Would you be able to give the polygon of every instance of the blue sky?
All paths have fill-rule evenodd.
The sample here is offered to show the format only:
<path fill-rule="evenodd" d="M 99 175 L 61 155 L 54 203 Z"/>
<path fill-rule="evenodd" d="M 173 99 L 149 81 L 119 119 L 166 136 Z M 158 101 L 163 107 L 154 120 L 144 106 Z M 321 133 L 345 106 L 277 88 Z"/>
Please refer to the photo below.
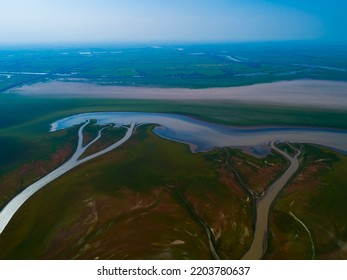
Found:
<path fill-rule="evenodd" d="M 71 0 L 1 0 L 0 19 L 0 44 L 33 43 L 54 43 L 143 42 L 210 42 L 227 41 L 231 42 L 248 41 L 307 40 L 347 41 L 347 20 L 344 14 L 347 10 L 347 0 L 341 0 L 203 0 Z"/>

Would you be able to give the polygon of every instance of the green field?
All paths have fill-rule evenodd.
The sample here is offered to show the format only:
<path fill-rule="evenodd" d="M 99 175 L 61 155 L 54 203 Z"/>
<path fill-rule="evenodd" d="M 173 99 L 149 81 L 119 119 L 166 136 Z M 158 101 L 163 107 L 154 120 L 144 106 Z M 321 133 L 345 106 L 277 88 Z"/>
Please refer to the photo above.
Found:
<path fill-rule="evenodd" d="M 223 44 L 215 45 L 164 45 L 157 49 L 147 45 L 126 45 L 95 47 L 64 47 L 48 48 L 40 47 L 32 48 L 0 49 L 0 92 L 20 85 L 42 81 L 58 80 L 63 81 L 80 81 L 111 85 L 198 88 L 234 86 L 286 80 L 307 79 L 317 79 L 347 81 L 347 53 L 344 45 L 318 45 L 307 43 L 284 43 Z"/>

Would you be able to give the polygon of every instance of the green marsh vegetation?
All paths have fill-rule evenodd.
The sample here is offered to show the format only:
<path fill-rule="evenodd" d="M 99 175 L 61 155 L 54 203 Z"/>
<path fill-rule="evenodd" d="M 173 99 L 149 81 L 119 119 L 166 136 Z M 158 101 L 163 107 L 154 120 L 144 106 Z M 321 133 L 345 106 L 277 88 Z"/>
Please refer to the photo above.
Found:
<path fill-rule="evenodd" d="M 210 45 L 164 45 L 159 48 L 154 48 L 148 45 L 89 47 L 60 48 L 0 49 L 0 92 L 13 87 L 25 84 L 50 80 L 71 81 L 81 81 L 102 84 L 126 86 L 143 86 L 197 88 L 222 87 L 244 85 L 285 80 L 308 79 L 317 79 L 345 81 L 347 77 L 347 54 L 345 46 L 323 45 L 319 46 L 306 43 L 287 43 L 228 44 Z"/>
<path fill-rule="evenodd" d="M 245 253 L 251 241 L 252 231 L 251 200 L 226 166 L 221 165 L 227 151 L 217 150 L 206 153 L 191 154 L 187 145 L 175 143 L 159 138 L 151 132 L 152 126 L 144 126 L 139 128 L 133 139 L 113 152 L 80 167 L 59 179 L 30 199 L 15 216 L 1 242 L 8 244 L 1 258 L 184 258 L 210 258 L 206 235 L 203 230 L 167 188 L 174 187 L 180 191 L 203 219 L 214 229 L 218 239 L 216 247 L 222 258 L 238 259 Z M 11 116 L 2 125 L 0 136 L 2 143 L 1 180 L 2 206 L 18 191 L 55 168 L 70 156 L 77 143 L 77 127 L 48 134 L 49 124 L 60 118 L 79 113 L 94 111 L 156 111 L 189 115 L 201 119 L 233 125 L 284 125 L 321 126 L 344 129 L 346 124 L 343 120 L 345 112 L 297 108 L 278 108 L 263 105 L 226 103 L 181 102 L 126 100 L 32 98 L 6 95 L 2 97 L 3 112 Z M 298 192 L 296 199 L 304 200 L 294 206 L 311 204 L 310 211 L 290 208 L 295 181 L 286 189 L 273 212 L 271 243 L 267 258 L 311 258 L 311 242 L 305 228 L 289 214 L 289 210 L 309 228 L 315 243 L 315 253 L 318 258 L 343 258 L 343 255 L 332 253 L 331 248 L 344 241 L 345 232 L 343 216 L 345 161 L 345 157 L 327 150 L 306 145 L 304 151 L 303 172 L 309 172 L 314 164 L 325 164 L 324 170 L 317 169 L 321 184 L 312 190 L 311 178 L 318 178 L 313 172 L 302 183 L 307 193 Z M 238 150 L 228 149 L 227 154 L 247 183 L 259 192 L 270 182 L 257 186 L 258 178 L 272 178 L 265 172 L 282 172 L 283 158 L 272 154 L 267 160 L 255 158 Z M 145 238 L 150 247 L 135 241 L 140 238 L 128 220 L 135 220 L 145 228 L 150 222 L 166 229 L 165 239 L 155 233 L 156 227 L 146 229 Z M 338 214 L 336 230 L 331 224 L 324 226 L 326 240 L 319 240 L 321 235 L 314 230 L 324 216 L 327 221 L 333 221 Z M 115 235 L 115 224 L 124 230 L 124 234 L 110 244 L 95 245 Z M 107 128 L 105 135 L 105 145 L 113 136 L 120 137 L 123 132 L 118 128 Z M 86 129 L 86 136 L 92 138 L 97 134 L 93 121 Z M 281 242 L 287 242 L 286 253 L 277 252 Z M 84 246 L 94 248 L 95 255 L 89 251 L 82 253 Z M 95 222 L 96 213 L 104 217 L 104 221 Z M 130 244 L 125 248 L 116 247 L 119 242 Z M 330 212 L 326 210 L 332 203 L 335 207 Z M 109 247 L 115 250 L 102 255 Z M 338 203 L 334 204 L 335 195 L 339 196 Z M 278 112 L 278 118 L 273 118 L 273 112 Z M 72 235 L 71 239 L 63 239 L 65 235 Z M 7 99 L 12 108 L 5 106 Z M 129 205 L 139 205 L 130 210 Z M 270 169 L 278 163 L 278 169 Z M 310 200 L 314 193 L 316 199 Z M 127 243 L 126 235 L 131 237 Z M 56 248 L 65 248 L 62 252 Z M 283 148 L 291 148 L 283 144 Z"/>
<path fill-rule="evenodd" d="M 170 192 L 169 187 L 176 186 L 184 193 L 192 204 L 198 206 L 198 212 L 206 221 L 220 230 L 235 222 L 249 228 L 250 223 L 244 215 L 250 211 L 244 196 L 239 190 L 227 185 L 218 179 L 215 162 L 206 160 L 204 153 L 192 154 L 187 146 L 161 139 L 153 134 L 150 126 L 144 126 L 139 128 L 133 139 L 120 148 L 67 174 L 36 194 L 18 213 L 0 239 L 2 249 L 1 258 L 44 258 L 49 255 L 54 258 L 94 258 L 99 255 L 103 258 L 122 258 L 121 244 L 117 241 L 127 238 L 126 245 L 130 255 L 125 258 L 162 258 L 169 251 L 168 258 L 210 258 L 205 232 L 196 223 L 185 209 Z M 244 250 L 243 246 L 235 246 L 234 235 L 244 234 L 236 227 L 232 227 L 227 232 L 222 231 L 221 248 L 224 257 L 240 258 Z M 62 239 L 74 223 L 85 223 L 85 226 L 70 233 L 68 240 Z M 95 205 L 98 221 L 91 219 L 91 204 Z M 63 245 L 57 252 L 57 246 L 66 242 L 72 245 L 68 251 Z M 213 215 L 217 212 L 226 215 L 222 222 Z M 113 247 L 108 247 L 106 242 L 112 242 Z M 142 244 L 136 244 L 135 240 L 142 240 Z M 150 244 L 149 248 L 143 248 L 144 244 Z M 21 222 L 23 218 L 28 219 L 26 223 Z M 84 250 L 85 247 L 94 248 L 91 250 Z M 218 202 L 221 197 L 228 198 Z M 139 224 L 143 224 L 143 228 L 139 229 Z M 46 217 L 42 221 L 41 214 Z M 15 231 L 16 239 L 12 238 Z M 201 208 L 201 203 L 207 207 Z M 244 242 L 250 242 L 249 237 Z M 124 232 L 118 230 L 124 228 Z M 98 246 L 94 247 L 98 241 Z"/>
<path fill-rule="evenodd" d="M 347 255 L 345 249 L 347 238 L 347 224 L 345 219 L 347 194 L 346 181 L 344 174 L 347 172 L 347 156 L 321 147 L 310 145 L 304 145 L 302 163 L 302 167 L 298 175 L 284 190 L 274 209 L 274 214 L 272 218 L 272 235 L 268 254 L 267 258 L 278 259 L 310 259 L 313 257 L 316 259 L 346 259 Z M 277 248 L 282 248 L 281 252 Z"/>

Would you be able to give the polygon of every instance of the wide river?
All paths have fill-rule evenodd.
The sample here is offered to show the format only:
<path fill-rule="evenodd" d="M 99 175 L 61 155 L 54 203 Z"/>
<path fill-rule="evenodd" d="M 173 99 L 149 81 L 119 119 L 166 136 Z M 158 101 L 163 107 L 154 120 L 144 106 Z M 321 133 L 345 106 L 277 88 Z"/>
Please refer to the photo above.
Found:
<path fill-rule="evenodd" d="M 309 143 L 323 145 L 347 153 L 347 131 L 330 129 L 316 128 L 288 127 L 264 127 L 242 128 L 227 126 L 206 122 L 185 116 L 172 114 L 133 112 L 101 112 L 99 113 L 87 113 L 71 116 L 54 122 L 51 126 L 51 132 L 82 124 L 89 120 L 96 120 L 99 125 L 115 124 L 118 125 L 143 124 L 154 124 L 159 125 L 154 128 L 154 132 L 161 137 L 175 141 L 189 144 L 193 152 L 207 151 L 216 147 L 224 147 L 228 146 L 237 147 L 250 147 L 259 146 L 270 142 L 285 141 L 295 143 Z"/>

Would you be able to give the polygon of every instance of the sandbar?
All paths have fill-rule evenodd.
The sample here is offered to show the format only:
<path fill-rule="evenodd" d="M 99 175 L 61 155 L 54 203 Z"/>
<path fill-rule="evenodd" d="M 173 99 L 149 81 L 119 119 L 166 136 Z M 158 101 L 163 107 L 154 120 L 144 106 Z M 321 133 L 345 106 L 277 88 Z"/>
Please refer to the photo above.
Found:
<path fill-rule="evenodd" d="M 295 80 L 293 81 L 284 81 L 243 86 L 199 89 L 177 88 L 139 87 L 116 86 L 110 85 L 101 85 L 90 83 L 56 81 L 42 82 L 30 85 L 26 85 L 11 89 L 6 93 L 14 93 L 27 96 L 49 96 L 53 97 L 96 98 L 128 99 L 171 100 L 205 100 L 250 102 L 254 103 L 287 105 L 316 107 L 334 109 L 347 109 L 347 82 L 339 81 L 313 80 Z"/>

